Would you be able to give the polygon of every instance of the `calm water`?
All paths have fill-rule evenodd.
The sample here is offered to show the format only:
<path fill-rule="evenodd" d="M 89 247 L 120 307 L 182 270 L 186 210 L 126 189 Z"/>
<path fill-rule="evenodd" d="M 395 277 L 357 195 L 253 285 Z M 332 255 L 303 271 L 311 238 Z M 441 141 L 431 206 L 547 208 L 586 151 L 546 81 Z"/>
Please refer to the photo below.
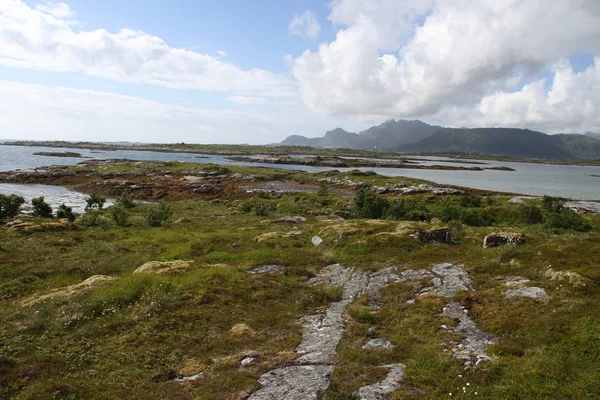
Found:
<path fill-rule="evenodd" d="M 600 178 L 590 175 L 600 175 L 600 166 L 571 166 L 473 160 L 486 163 L 480 167 L 505 166 L 513 168 L 516 172 L 500 171 L 452 171 L 382 168 L 359 168 L 363 170 L 372 170 L 382 175 L 393 176 L 403 176 L 423 179 L 439 183 L 481 189 L 518 193 L 535 196 L 546 195 L 558 196 L 582 200 L 600 200 Z M 56 148 L 12 146 L 0 146 L 0 171 L 27 169 L 55 164 L 76 164 L 86 159 L 38 156 L 32 154 L 41 151 L 75 151 L 86 157 L 101 159 L 116 159 L 181 161 L 243 166 L 262 166 L 318 172 L 332 169 L 325 167 L 313 167 L 297 165 L 260 164 L 229 161 L 225 156 L 182 153 L 164 153 L 126 150 L 110 151 L 94 151 L 82 149 L 77 150 Z M 441 157 L 421 157 L 432 161 L 423 161 L 423 165 L 441 164 L 445 165 L 470 166 L 462 163 L 454 163 L 452 159 Z M 0 193 L 7 193 L 6 185 L 0 185 Z M 349 169 L 337 168 L 342 171 Z"/>

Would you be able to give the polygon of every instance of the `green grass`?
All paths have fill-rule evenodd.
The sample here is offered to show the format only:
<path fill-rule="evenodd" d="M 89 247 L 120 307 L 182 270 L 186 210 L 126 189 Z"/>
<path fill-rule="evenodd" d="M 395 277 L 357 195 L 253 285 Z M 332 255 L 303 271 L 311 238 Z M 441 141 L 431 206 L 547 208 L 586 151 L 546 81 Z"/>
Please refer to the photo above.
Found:
<path fill-rule="evenodd" d="M 348 308 L 348 332 L 340 345 L 332 382 L 325 399 L 350 399 L 359 387 L 376 382 L 388 373 L 381 365 L 398 362 L 407 365 L 405 382 L 392 398 L 463 398 L 501 399 L 592 398 L 600 392 L 598 373 L 600 366 L 600 234 L 596 228 L 588 232 L 550 231 L 543 225 L 510 224 L 517 206 L 506 203 L 506 197 L 494 197 L 481 208 L 492 207 L 500 222 L 496 226 L 478 227 L 460 226 L 462 232 L 453 245 L 421 243 L 410 237 L 393 234 L 400 222 L 355 220 L 353 225 L 330 216 L 313 216 L 306 212 L 317 210 L 330 213 L 345 210 L 353 199 L 306 194 L 256 198 L 274 209 L 261 216 L 240 211 L 236 201 L 192 201 L 168 202 L 174 215 L 164 227 L 145 227 L 144 217 L 151 205 L 139 205 L 129 210 L 129 226 L 81 227 L 75 230 L 23 233 L 0 229 L 0 398 L 79 398 L 102 399 L 126 398 L 239 399 L 258 388 L 257 377 L 270 369 L 290 364 L 301 336 L 300 316 L 324 311 L 330 302 L 341 300 L 341 288 L 310 287 L 304 283 L 322 267 L 336 262 L 370 271 L 393 265 L 403 268 L 428 268 L 439 262 L 464 263 L 479 291 L 456 296 L 483 330 L 501 338 L 489 351 L 495 360 L 469 372 L 442 349 L 461 339 L 458 335 L 438 332 L 441 324 L 451 325 L 455 322 L 439 314 L 447 300 L 432 295 L 421 298 L 414 304 L 406 303 L 418 293 L 418 283 L 391 284 L 384 292 L 385 304 L 378 313 L 370 309 L 362 297 Z M 117 278 L 104 285 L 69 298 L 49 300 L 30 307 L 20 307 L 22 300 L 73 284 L 99 273 Z M 506 277 L 520 275 L 532 280 L 532 284 L 545 288 L 551 298 L 544 302 L 504 300 L 502 294 Z M 133 275 L 133 271 L 148 260 L 194 260 L 188 272 L 172 276 Z M 520 247 L 481 248 L 486 234 L 507 229 L 518 230 L 528 238 Z M 178 372 L 189 359 L 206 365 L 204 380 L 184 385 L 164 380 L 173 371 Z M 543 274 L 548 264 L 558 271 L 571 270 L 587 278 L 587 286 L 574 289 L 565 282 L 550 282 Z M 393 350 L 363 350 L 370 326 L 397 345 Z M 261 264 L 282 264 L 290 267 L 284 274 L 257 276 L 243 272 Z M 459 197 L 440 198 L 418 195 L 412 198 L 425 203 L 433 214 L 447 202 L 459 203 Z M 247 369 L 237 370 L 245 350 L 259 352 L 261 361 Z M 263 233 L 301 231 L 301 235 L 258 242 L 254 239 Z M 236 337 L 228 331 L 237 323 L 247 324 L 257 333 Z M 308 221 L 295 224 L 276 221 L 283 215 L 303 215 Z M 316 248 L 310 242 L 313 235 L 321 235 L 327 243 Z M 350 235 L 340 234 L 339 228 L 355 227 Z M 597 216 L 585 216 L 592 226 L 598 226 Z M 262 174 L 262 169 L 246 169 L 247 173 Z M 422 223 L 423 230 L 439 225 Z"/>

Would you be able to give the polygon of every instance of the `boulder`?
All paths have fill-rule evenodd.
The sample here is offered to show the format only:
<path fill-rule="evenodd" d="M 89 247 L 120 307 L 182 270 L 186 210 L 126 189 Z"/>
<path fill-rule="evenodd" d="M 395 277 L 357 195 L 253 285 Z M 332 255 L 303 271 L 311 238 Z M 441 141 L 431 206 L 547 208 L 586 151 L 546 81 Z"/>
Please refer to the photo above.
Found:
<path fill-rule="evenodd" d="M 521 287 L 523 288 L 512 289 L 505 291 L 503 295 L 507 298 L 529 298 L 537 300 L 547 297 L 546 291 L 542 288 L 536 287 Z"/>
<path fill-rule="evenodd" d="M 497 247 L 503 245 L 520 245 L 525 243 L 525 238 L 521 234 L 515 233 L 498 233 L 496 234 L 491 234 L 486 236 L 484 240 L 483 247 L 488 248 Z"/>
<path fill-rule="evenodd" d="M 280 273 L 286 270 L 287 268 L 286 266 L 278 265 L 264 265 L 252 269 L 247 271 L 246 272 L 250 274 L 271 274 L 271 275 Z"/>
<path fill-rule="evenodd" d="M 301 216 L 284 216 L 286 217 L 282 217 L 277 221 L 280 222 L 300 223 L 306 221 L 306 218 Z"/>
<path fill-rule="evenodd" d="M 439 228 L 437 229 L 433 229 L 429 231 L 422 231 L 418 228 L 413 236 L 414 237 L 423 243 L 439 243 L 452 244 L 452 231 L 448 228 Z"/>
<path fill-rule="evenodd" d="M 324 240 L 318 236 L 313 236 L 315 237 L 312 237 L 311 241 L 314 246 L 319 246 L 323 244 L 324 242 Z"/>

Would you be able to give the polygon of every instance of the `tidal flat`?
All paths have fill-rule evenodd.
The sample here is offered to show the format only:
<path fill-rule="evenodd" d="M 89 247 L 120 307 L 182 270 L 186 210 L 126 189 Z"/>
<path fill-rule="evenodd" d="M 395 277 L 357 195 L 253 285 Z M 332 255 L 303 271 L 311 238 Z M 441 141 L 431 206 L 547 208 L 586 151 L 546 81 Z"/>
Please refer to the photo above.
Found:
<path fill-rule="evenodd" d="M 114 399 L 119 398 L 228 399 L 298 398 L 347 399 L 595 398 L 600 391 L 600 214 L 574 212 L 561 198 L 517 198 L 509 194 L 445 186 L 410 178 L 388 177 L 362 171 L 309 173 L 260 167 L 230 167 L 192 163 L 114 160 L 91 160 L 79 164 L 0 173 L 0 183 L 60 185 L 87 194 L 121 199 L 109 207 L 89 210 L 70 221 L 21 215 L 6 217 L 0 229 L 0 398 Z M 160 207 L 165 218 L 153 219 Z"/>

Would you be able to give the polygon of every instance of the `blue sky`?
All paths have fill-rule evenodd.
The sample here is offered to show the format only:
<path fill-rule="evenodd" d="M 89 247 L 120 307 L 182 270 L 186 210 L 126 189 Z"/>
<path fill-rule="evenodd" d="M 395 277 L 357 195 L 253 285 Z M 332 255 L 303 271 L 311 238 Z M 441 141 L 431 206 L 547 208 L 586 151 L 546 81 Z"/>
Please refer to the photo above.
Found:
<path fill-rule="evenodd" d="M 510 126 L 534 129 L 550 133 L 600 131 L 600 73 L 597 60 L 600 53 L 600 8 L 594 0 L 558 1 L 551 10 L 540 0 L 497 6 L 495 0 L 482 0 L 465 9 L 458 0 L 416 0 L 252 1 L 66 0 L 62 2 L 22 0 L 0 1 L 0 119 L 7 121 L 0 129 L 0 138 L 111 140 L 273 143 L 295 133 L 315 137 L 338 126 L 351 131 L 359 131 L 390 118 L 419 119 L 448 126 Z"/>

